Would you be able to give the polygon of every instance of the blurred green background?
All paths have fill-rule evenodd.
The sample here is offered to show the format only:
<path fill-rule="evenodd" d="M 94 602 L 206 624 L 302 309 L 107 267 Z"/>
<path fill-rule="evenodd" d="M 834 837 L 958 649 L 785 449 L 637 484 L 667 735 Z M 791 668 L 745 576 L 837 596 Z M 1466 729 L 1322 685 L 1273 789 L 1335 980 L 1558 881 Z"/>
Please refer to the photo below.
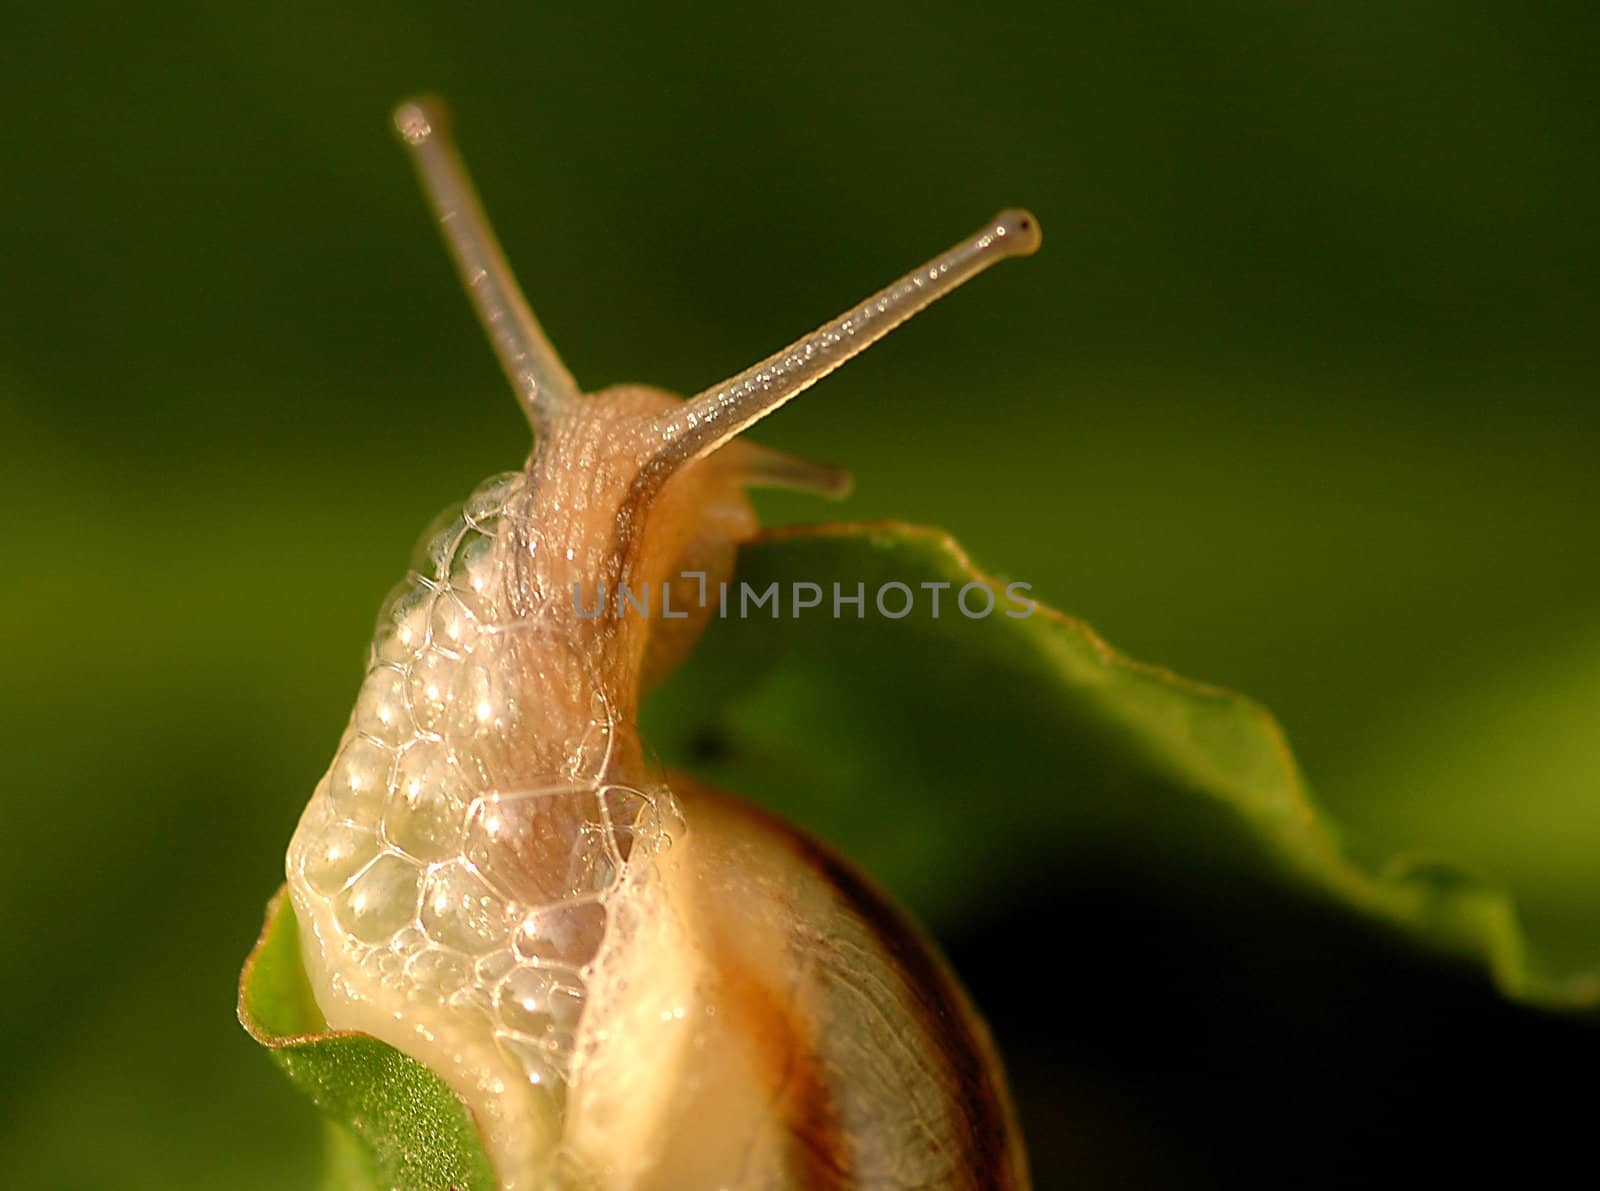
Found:
<path fill-rule="evenodd" d="M 232 1021 L 233 985 L 295 820 L 343 728 L 375 609 L 432 513 L 524 455 L 528 436 L 454 279 L 386 120 L 393 102 L 422 88 L 447 96 L 490 211 L 549 334 L 587 386 L 639 379 L 691 392 L 750 363 L 1014 202 L 1041 216 L 1046 249 L 953 297 L 762 428 L 764 441 L 851 466 L 859 486 L 843 513 L 933 522 L 1137 656 L 1250 692 L 1280 713 L 1317 794 L 1363 858 L 1421 846 L 1510 886 L 1547 961 L 1574 969 L 1600 963 L 1600 467 L 1600 154 L 1597 10 L 1590 4 L 1147 4 L 853 7 L 527 5 L 465 14 L 443 5 L 36 6 L 9 12 L 1 57 L 5 288 L 0 300 L 0 493 L 12 515 L 0 617 L 6 813 L 0 886 L 1 1167 L 16 1187 L 294 1188 L 313 1184 L 316 1119 Z M 1016 873 L 964 892 L 965 913 L 934 926 L 995 1023 L 1015 1069 L 1043 1186 L 1203 1185 L 1281 1174 L 1278 1155 L 1299 1155 L 1298 1179 L 1465 1135 L 1549 1149 L 1565 1138 L 1555 1076 L 1600 1062 L 1593 1028 L 1501 1004 L 1476 971 L 1414 954 L 1337 918 L 1216 879 L 1165 892 L 1108 864 L 1104 873 Z M 763 503 L 772 520 L 819 519 L 839 510 L 788 497 Z M 1018 956 L 1048 940 L 1070 963 L 1056 978 Z"/>

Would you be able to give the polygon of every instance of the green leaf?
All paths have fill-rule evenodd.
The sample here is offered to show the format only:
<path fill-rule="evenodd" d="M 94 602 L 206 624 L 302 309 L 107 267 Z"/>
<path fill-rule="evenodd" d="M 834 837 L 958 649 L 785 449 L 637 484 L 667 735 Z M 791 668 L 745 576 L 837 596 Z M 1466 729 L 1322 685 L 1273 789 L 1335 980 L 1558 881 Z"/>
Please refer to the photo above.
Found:
<path fill-rule="evenodd" d="M 1485 626 L 1424 674 L 1394 712 L 1343 767 L 1340 813 L 1361 826 L 1364 845 L 1394 850 L 1423 845 L 1512 890 L 1517 911 L 1537 952 L 1558 972 L 1576 974 L 1593 965 L 1600 940 L 1600 813 L 1600 633 L 1588 616 L 1569 616 Z"/>
<path fill-rule="evenodd" d="M 740 553 L 738 580 L 759 593 L 775 582 L 787 601 L 796 583 L 816 583 L 827 593 L 821 607 L 773 616 L 764 607 L 741 619 L 736 587 L 689 662 L 646 706 L 646 733 L 668 760 L 875 857 L 875 873 L 920 913 L 945 923 L 961 918 L 963 894 L 1056 864 L 1128 863 L 1151 873 L 1272 878 L 1298 894 L 1325 898 L 1448 952 L 1481 960 L 1509 995 L 1548 1005 L 1591 1005 L 1600 999 L 1600 975 L 1582 963 L 1551 964 L 1529 946 L 1508 895 L 1455 864 L 1420 854 L 1390 856 L 1371 866 L 1348 855 L 1339 830 L 1308 793 L 1278 722 L 1252 700 L 1129 659 L 1108 646 L 1089 627 L 1042 605 L 1026 619 L 1005 616 L 1004 581 L 982 575 L 947 534 L 895 523 L 806 528 L 766 534 Z M 919 596 L 911 614 L 892 620 L 876 609 L 873 593 L 890 582 L 904 584 Z M 954 592 L 975 581 L 996 592 L 996 612 L 973 620 L 953 606 Z M 836 582 L 848 596 L 864 585 L 866 608 L 831 607 Z M 948 583 L 937 619 L 926 584 Z M 897 588 L 887 600 L 892 613 L 905 601 Z"/>
<path fill-rule="evenodd" d="M 943 532 L 884 522 L 769 532 L 743 548 L 725 616 L 715 618 L 690 660 L 646 705 L 646 733 L 671 762 L 875 857 L 874 873 L 921 914 L 950 924 L 961 916 L 963 891 L 1017 878 L 1055 864 L 1130 864 L 1150 873 L 1197 872 L 1279 880 L 1286 889 L 1331 901 L 1430 946 L 1482 961 L 1510 995 L 1551 1005 L 1591 1005 L 1600 999 L 1600 977 L 1577 966 L 1558 971 L 1534 961 L 1509 898 L 1456 865 L 1395 856 L 1375 870 L 1349 856 L 1327 816 L 1310 797 L 1277 721 L 1250 699 L 1126 658 L 1082 623 L 1040 604 L 1024 617 L 1001 579 L 984 575 Z M 239 1019 L 330 1117 L 329 1191 L 385 1187 L 491 1189 L 495 1182 L 467 1110 L 444 1083 L 420 1065 L 370 1036 L 327 1030 L 306 981 L 293 909 L 280 891 L 241 978 Z M 740 583 L 762 596 L 775 585 L 782 602 L 740 612 Z M 822 590 L 821 606 L 795 610 L 792 594 L 805 583 Z M 970 585 L 968 608 L 995 607 L 987 616 L 964 615 L 957 594 Z M 865 602 L 833 604 L 834 587 Z M 937 617 L 929 584 L 941 591 Z"/>
<path fill-rule="evenodd" d="M 378 1188 L 452 1188 L 456 1191 L 494 1191 L 496 1182 L 468 1110 L 441 1079 L 391 1047 L 366 1035 L 328 1029 L 313 999 L 301 960 L 297 923 L 290 901 L 282 890 L 269 903 L 264 929 L 241 974 L 238 1013 L 244 1028 L 269 1051 L 289 1076 L 336 1124 L 329 1137 L 326 1191 L 374 1191 Z"/>

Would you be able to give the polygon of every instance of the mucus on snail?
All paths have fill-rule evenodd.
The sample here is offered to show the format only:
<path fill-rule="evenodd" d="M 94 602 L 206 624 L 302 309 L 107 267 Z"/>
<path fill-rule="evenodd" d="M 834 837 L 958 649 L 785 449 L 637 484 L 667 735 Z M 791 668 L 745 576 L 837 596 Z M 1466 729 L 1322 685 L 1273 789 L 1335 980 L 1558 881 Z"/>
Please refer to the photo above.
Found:
<path fill-rule="evenodd" d="M 372 1034 L 435 1071 L 470 1108 L 504 1191 L 551 1187 L 1026 1187 L 1026 1165 L 1003 1074 L 986 1029 L 953 976 L 909 918 L 828 848 L 756 808 L 654 767 L 634 726 L 641 691 L 687 653 L 709 610 L 686 586 L 674 601 L 689 617 L 585 616 L 567 593 L 715 581 L 731 574 L 737 545 L 757 528 L 745 487 L 782 484 L 836 495 L 849 484 L 844 472 L 756 446 L 735 436 L 994 261 L 1035 251 L 1039 226 L 1025 211 L 1005 211 L 961 243 L 777 354 L 690 399 L 632 384 L 583 395 L 550 346 L 515 283 L 433 100 L 405 103 L 395 117 L 471 299 L 536 434 L 526 467 L 483 484 L 439 533 L 381 613 L 368 671 L 338 753 L 302 815 L 285 860 L 307 975 L 329 1026 Z"/>

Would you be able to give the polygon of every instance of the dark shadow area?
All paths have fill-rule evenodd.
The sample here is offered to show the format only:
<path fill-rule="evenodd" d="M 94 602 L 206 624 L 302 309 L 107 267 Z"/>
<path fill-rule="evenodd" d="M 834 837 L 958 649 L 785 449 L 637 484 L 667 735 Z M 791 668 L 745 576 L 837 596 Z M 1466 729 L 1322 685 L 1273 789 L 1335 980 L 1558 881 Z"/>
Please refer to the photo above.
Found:
<path fill-rule="evenodd" d="M 990 1021 L 1013 1081 L 1039 1187 L 1253 1187 L 1383 1185 L 1411 1173 L 1434 1180 L 1469 1179 L 1492 1160 L 1586 1166 L 1592 1150 L 1575 1082 L 1600 1063 L 1600 1029 L 1580 1018 L 1545 1015 L 1506 1003 L 1474 970 L 1410 949 L 1389 935 L 1266 889 L 1238 887 L 1226 894 L 1128 887 L 1109 874 L 1088 874 L 1030 895 L 951 940 L 948 951 Z"/>

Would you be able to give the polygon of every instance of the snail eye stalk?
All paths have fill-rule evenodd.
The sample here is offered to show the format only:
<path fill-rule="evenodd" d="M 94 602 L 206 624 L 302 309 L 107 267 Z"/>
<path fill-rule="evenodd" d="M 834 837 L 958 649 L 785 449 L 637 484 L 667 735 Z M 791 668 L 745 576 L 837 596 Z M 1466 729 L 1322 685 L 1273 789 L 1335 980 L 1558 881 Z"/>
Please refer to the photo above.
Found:
<path fill-rule="evenodd" d="M 412 155 L 422 186 L 434 211 L 460 275 L 500 361 L 536 431 L 580 399 L 580 390 L 544 333 L 518 285 L 451 136 L 448 111 L 439 100 L 424 98 L 402 104 L 394 114 L 395 126 Z"/>
<path fill-rule="evenodd" d="M 1009 209 L 999 213 L 975 233 L 806 336 L 724 382 L 707 389 L 658 419 L 658 431 L 666 443 L 645 469 L 666 474 L 713 451 L 863 351 L 940 298 L 1000 260 L 1033 254 L 1042 243 L 1038 220 L 1025 210 Z"/>

